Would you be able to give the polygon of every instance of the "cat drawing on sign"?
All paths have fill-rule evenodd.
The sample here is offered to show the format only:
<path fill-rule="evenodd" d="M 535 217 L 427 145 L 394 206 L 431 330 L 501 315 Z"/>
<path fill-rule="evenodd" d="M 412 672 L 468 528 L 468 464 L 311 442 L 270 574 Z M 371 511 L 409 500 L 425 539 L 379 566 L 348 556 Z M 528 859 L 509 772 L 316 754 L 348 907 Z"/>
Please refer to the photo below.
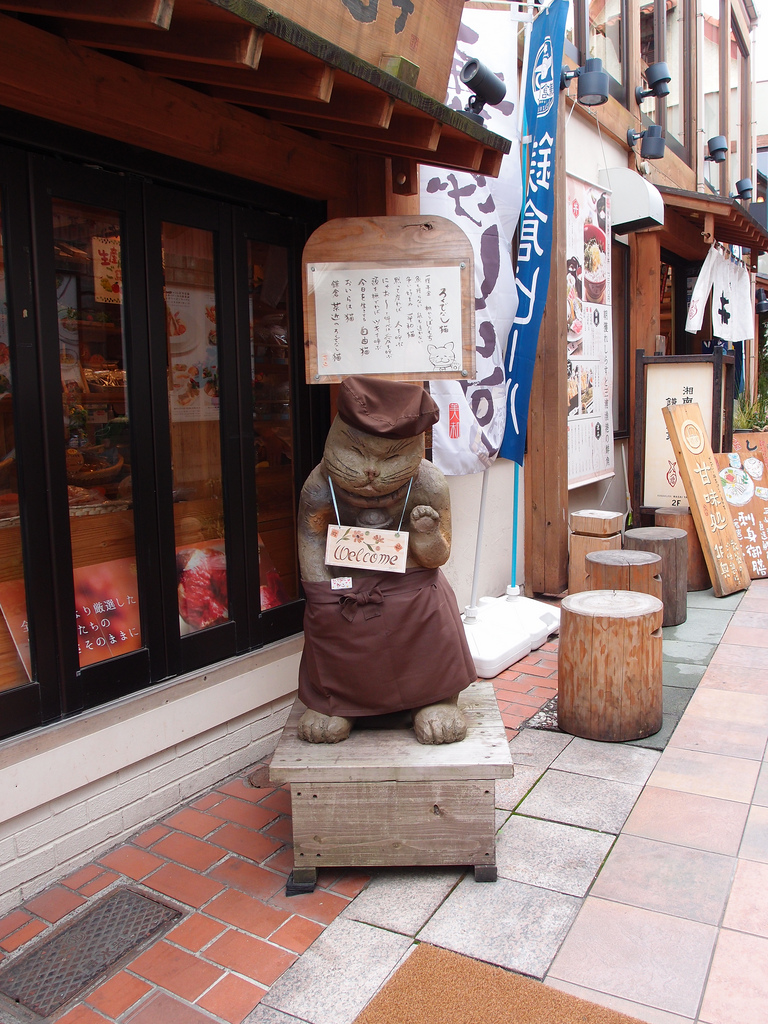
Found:
<path fill-rule="evenodd" d="M 439 370 L 456 369 L 456 361 L 454 353 L 454 342 L 449 342 L 442 346 L 428 345 L 428 357 L 431 364 L 434 369 Z"/>
<path fill-rule="evenodd" d="M 678 478 L 676 465 L 675 461 L 668 460 L 669 464 L 669 468 L 666 475 L 666 479 L 670 486 L 674 488 L 676 486 Z"/>

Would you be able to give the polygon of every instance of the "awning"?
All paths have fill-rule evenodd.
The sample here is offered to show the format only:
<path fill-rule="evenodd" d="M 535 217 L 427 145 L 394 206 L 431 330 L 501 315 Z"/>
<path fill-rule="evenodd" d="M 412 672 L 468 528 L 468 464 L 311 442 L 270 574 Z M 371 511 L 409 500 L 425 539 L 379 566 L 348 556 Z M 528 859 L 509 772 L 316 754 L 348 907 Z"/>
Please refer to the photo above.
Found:
<path fill-rule="evenodd" d="M 80 48 L 101 53 L 159 78 L 178 83 L 195 94 L 202 94 L 350 151 L 379 154 L 464 171 L 497 175 L 502 156 L 510 150 L 511 143 L 391 74 L 294 23 L 255 0 L 111 0 L 0 0 L 0 12 L 13 12 L 15 17 L 65 42 L 76 53 Z"/>
<path fill-rule="evenodd" d="M 714 241 L 749 248 L 756 260 L 757 255 L 768 250 L 768 231 L 750 214 L 749 209 L 737 200 L 704 193 L 687 191 L 664 186 L 657 186 L 664 202 L 666 214 L 664 228 L 661 233 L 661 246 L 688 259 L 701 260 L 706 249 Z"/>

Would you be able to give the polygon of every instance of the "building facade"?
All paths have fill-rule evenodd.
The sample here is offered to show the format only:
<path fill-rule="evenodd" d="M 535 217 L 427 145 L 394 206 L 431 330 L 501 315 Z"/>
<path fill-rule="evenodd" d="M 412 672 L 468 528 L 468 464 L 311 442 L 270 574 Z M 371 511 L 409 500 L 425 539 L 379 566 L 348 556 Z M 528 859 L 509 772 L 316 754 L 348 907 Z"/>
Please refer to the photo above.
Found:
<path fill-rule="evenodd" d="M 295 691 L 303 609 L 294 536 L 298 490 L 320 457 L 333 406 L 332 388 L 305 382 L 301 268 L 302 247 L 314 229 L 331 217 L 418 213 L 418 165 L 494 176 L 510 143 L 444 105 L 463 3 L 452 0 L 367 5 L 333 0 L 130 0 L 116 7 L 91 1 L 0 0 L 0 414 L 0 737 L 0 911 L 9 909 L 142 826 L 273 750 Z M 768 244 L 765 228 L 731 192 L 737 180 L 756 177 L 751 107 L 755 10 L 747 0 L 723 0 L 718 4 L 580 0 L 573 5 L 565 47 L 569 67 L 599 55 L 611 77 L 609 101 L 589 109 L 575 102 L 576 86 L 562 91 L 555 187 L 564 198 L 567 174 L 595 184 L 604 170 L 629 168 L 663 196 L 664 224 L 615 234 L 612 250 L 614 477 L 569 491 L 564 200 L 555 219 L 550 295 L 540 336 L 530 414 L 519 546 L 512 535 L 513 466 L 499 459 L 491 470 L 479 593 L 503 593 L 513 550 L 519 550 L 526 593 L 562 594 L 568 577 L 567 509 L 603 506 L 623 511 L 639 442 L 634 433 L 635 354 L 666 336 L 668 353 L 697 353 L 704 338 L 684 333 L 685 294 L 712 240 L 735 246 L 750 266 Z M 451 478 L 455 548 L 446 570 L 462 606 L 470 598 L 481 480 L 475 476 Z M 663 159 L 645 162 L 628 146 L 627 131 L 662 124 L 668 144 Z M 645 65 L 666 60 L 672 77 L 667 99 L 635 101 Z M 706 140 L 726 135 L 730 154 L 721 165 L 706 160 Z M 477 5 L 509 16 L 511 4 L 490 2 Z"/>

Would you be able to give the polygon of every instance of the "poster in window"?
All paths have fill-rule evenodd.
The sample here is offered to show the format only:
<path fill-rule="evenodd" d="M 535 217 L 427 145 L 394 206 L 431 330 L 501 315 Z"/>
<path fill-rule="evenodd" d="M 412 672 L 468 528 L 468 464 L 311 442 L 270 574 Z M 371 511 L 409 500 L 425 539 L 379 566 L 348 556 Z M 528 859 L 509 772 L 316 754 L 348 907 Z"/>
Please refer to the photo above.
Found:
<path fill-rule="evenodd" d="M 610 191 L 567 175 L 566 260 L 563 277 L 567 294 L 566 311 L 568 430 L 568 467 L 569 489 L 613 475 L 613 355 L 611 289 L 611 232 Z"/>
<path fill-rule="evenodd" d="M 216 320 L 215 293 L 209 289 L 190 286 L 183 288 L 166 288 L 166 317 L 169 354 L 169 390 L 171 417 L 174 423 L 219 419 L 218 343 Z"/>
<path fill-rule="evenodd" d="M 94 301 L 112 304 L 120 304 L 122 300 L 122 282 L 121 245 L 119 236 L 111 237 L 93 236 L 92 241 L 92 251 L 94 286 Z"/>

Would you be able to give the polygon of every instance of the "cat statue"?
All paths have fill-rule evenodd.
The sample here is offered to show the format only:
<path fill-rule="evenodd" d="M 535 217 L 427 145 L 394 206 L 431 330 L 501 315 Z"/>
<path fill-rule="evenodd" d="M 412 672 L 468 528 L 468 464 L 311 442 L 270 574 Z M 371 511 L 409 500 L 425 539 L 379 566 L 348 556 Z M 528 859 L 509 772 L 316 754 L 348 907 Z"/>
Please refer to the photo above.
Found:
<path fill-rule="evenodd" d="M 302 488 L 298 519 L 299 562 L 306 599 L 304 622 L 305 643 L 299 670 L 299 697 L 308 708 L 299 721 L 299 737 L 309 742 L 335 743 L 347 738 L 356 719 L 411 710 L 415 734 L 420 743 L 437 744 L 463 740 L 467 723 L 458 705 L 458 693 L 477 678 L 455 597 L 440 567 L 449 558 L 451 541 L 450 499 L 447 483 L 439 469 L 424 459 L 424 431 L 439 418 L 438 407 L 421 385 L 352 375 L 339 388 L 337 414 L 328 433 L 322 462 L 313 470 Z M 407 531 L 407 559 L 404 573 L 326 564 L 326 536 L 338 526 L 366 531 Z"/>

